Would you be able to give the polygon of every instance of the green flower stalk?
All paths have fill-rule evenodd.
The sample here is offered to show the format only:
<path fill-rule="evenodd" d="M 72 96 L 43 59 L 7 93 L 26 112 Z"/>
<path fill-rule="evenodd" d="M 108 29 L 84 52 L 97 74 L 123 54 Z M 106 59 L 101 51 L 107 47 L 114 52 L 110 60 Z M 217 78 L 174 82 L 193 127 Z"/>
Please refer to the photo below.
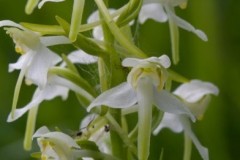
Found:
<path fill-rule="evenodd" d="M 85 0 L 74 0 L 73 9 L 71 21 L 71 23 L 69 35 L 69 39 L 73 42 L 76 40 L 78 32 L 79 32 L 79 29 L 82 22 L 82 17 L 84 9 Z"/>

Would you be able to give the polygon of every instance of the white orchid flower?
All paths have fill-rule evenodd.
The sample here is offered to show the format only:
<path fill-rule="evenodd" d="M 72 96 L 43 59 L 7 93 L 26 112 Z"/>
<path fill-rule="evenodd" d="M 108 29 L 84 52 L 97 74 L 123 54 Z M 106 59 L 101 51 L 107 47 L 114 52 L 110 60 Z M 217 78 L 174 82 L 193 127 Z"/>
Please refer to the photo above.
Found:
<path fill-rule="evenodd" d="M 194 119 L 193 115 L 191 114 L 189 109 L 185 106 L 175 97 L 168 92 L 162 89 L 167 78 L 167 73 L 166 68 L 170 67 L 170 59 L 165 55 L 160 56 L 162 57 L 156 58 L 158 57 L 153 57 L 145 59 L 127 58 L 123 60 L 122 65 L 126 67 L 133 67 L 127 78 L 127 82 L 125 82 L 103 93 L 94 100 L 90 105 L 87 110 L 89 111 L 93 108 L 97 106 L 105 105 L 114 108 L 128 108 L 132 106 L 137 103 L 141 99 L 145 99 L 151 96 L 146 93 L 144 93 L 144 97 L 137 97 L 138 91 L 137 87 L 141 87 L 138 85 L 139 81 L 147 81 L 151 86 L 150 88 L 152 97 L 151 97 L 152 101 L 151 103 L 155 105 L 160 109 L 166 112 L 177 114 L 186 114 L 190 116 L 190 117 Z"/>
<path fill-rule="evenodd" d="M 19 118 L 25 113 L 32 108 L 35 107 L 39 106 L 44 100 L 51 100 L 54 98 L 59 96 L 60 98 L 61 96 L 64 101 L 68 96 L 68 92 L 70 88 L 72 90 L 75 92 L 85 96 L 90 101 L 94 99 L 92 95 L 91 95 L 87 92 L 81 88 L 74 84 L 68 80 L 65 79 L 58 76 L 50 76 L 47 84 L 44 89 L 37 88 L 34 94 L 31 102 L 30 102 L 25 106 L 21 108 L 15 110 L 14 116 L 11 115 L 13 114 L 9 114 L 7 121 L 10 122 L 14 121 Z"/>
<path fill-rule="evenodd" d="M 202 117 L 205 111 L 210 99 L 210 95 L 218 95 L 219 90 L 216 86 L 210 83 L 197 80 L 193 80 L 188 83 L 183 84 L 176 89 L 173 93 L 174 94 L 182 99 L 182 100 L 189 108 L 194 115 L 198 118 Z M 209 158 L 208 153 L 208 149 L 201 145 L 201 144 L 194 133 L 193 133 L 189 119 L 185 116 L 183 115 L 179 115 L 168 113 L 164 113 L 163 119 L 162 120 L 158 127 L 154 130 L 153 134 L 157 134 L 164 128 L 168 128 L 172 130 L 174 132 L 179 133 L 184 131 L 191 139 L 195 145 L 199 152 L 201 156 L 204 160 L 208 160 Z"/>
<path fill-rule="evenodd" d="M 173 63 L 177 64 L 179 60 L 179 34 L 178 27 L 179 27 L 185 30 L 192 32 L 198 36 L 198 37 L 204 41 L 207 41 L 208 39 L 205 33 L 202 31 L 192 26 L 191 24 L 177 16 L 174 11 L 174 7 L 177 6 L 181 6 L 186 5 L 187 1 L 188 0 L 144 0 L 144 3 L 140 11 L 139 16 L 139 21 L 141 24 L 146 22 L 145 21 L 148 19 L 152 19 L 158 22 L 164 22 L 169 21 L 170 32 L 171 40 L 172 51 Z"/>
<path fill-rule="evenodd" d="M 33 138 L 37 138 L 37 141 L 39 146 L 41 150 L 41 159 L 46 160 L 54 159 L 57 160 L 73 160 L 77 159 L 77 158 L 74 153 L 73 150 L 79 150 L 80 148 L 74 140 L 74 139 L 67 135 L 61 132 L 53 131 L 55 132 L 50 132 L 47 127 L 43 126 L 37 130 L 33 136 Z"/>
<path fill-rule="evenodd" d="M 182 4 L 187 3 L 187 0 L 170 0 L 172 1 L 166 0 L 144 0 L 144 3 L 141 10 L 139 14 L 139 22 L 144 24 L 147 19 L 152 19 L 159 22 L 165 22 L 169 19 L 172 19 L 177 25 L 179 27 L 186 30 L 194 33 L 200 38 L 205 41 L 207 41 L 207 37 L 205 34 L 205 33 L 198 29 L 195 29 L 191 24 L 177 16 L 174 12 L 173 7 L 178 6 Z"/>
<path fill-rule="evenodd" d="M 147 159 L 149 154 L 149 150 L 151 130 L 152 109 L 152 105 L 157 106 L 161 111 L 177 114 L 185 114 L 189 116 L 195 121 L 195 118 L 187 107 L 179 100 L 168 92 L 163 90 L 164 84 L 167 78 L 167 73 L 166 68 L 170 67 L 170 60 L 165 54 L 160 57 L 152 57 L 147 59 L 127 58 L 123 60 L 122 65 L 126 67 L 133 67 L 127 78 L 127 82 L 125 82 L 103 93 L 94 100 L 87 109 L 89 111 L 93 108 L 97 106 L 105 105 L 114 108 L 128 108 L 132 106 L 137 103 L 139 107 L 138 108 L 138 159 Z"/>
<path fill-rule="evenodd" d="M 18 24 L 8 20 L 0 21 L 0 27 L 7 26 L 11 28 L 5 28 L 7 32 L 11 37 L 14 40 L 16 52 L 22 54 L 17 62 L 9 65 L 9 71 L 11 72 L 14 70 L 21 70 L 25 76 L 26 79 L 31 82 L 42 88 L 46 84 L 47 80 L 47 73 L 49 68 L 55 65 L 61 61 L 60 56 L 48 49 L 47 46 L 70 43 L 70 42 L 66 37 L 60 36 L 56 36 L 42 37 L 37 33 L 31 31 L 25 28 Z"/>

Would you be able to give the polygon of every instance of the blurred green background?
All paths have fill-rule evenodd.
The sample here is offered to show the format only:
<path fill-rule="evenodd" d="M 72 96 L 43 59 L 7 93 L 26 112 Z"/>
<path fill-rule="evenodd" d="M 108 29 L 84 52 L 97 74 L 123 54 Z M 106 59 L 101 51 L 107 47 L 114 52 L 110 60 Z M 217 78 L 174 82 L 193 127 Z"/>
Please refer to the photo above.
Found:
<path fill-rule="evenodd" d="M 193 125 L 194 130 L 203 145 L 209 148 L 210 155 L 210 159 L 215 160 L 233 160 L 240 159 L 240 84 L 240 19 L 240 0 L 203 0 L 199 1 L 189 1 L 187 9 L 183 10 L 177 9 L 176 11 L 178 15 L 190 22 L 197 28 L 202 29 L 208 35 L 209 41 L 204 43 L 193 34 L 180 29 L 180 62 L 178 66 L 172 66 L 175 70 L 184 75 L 190 79 L 200 79 L 212 82 L 219 87 L 220 93 L 218 97 L 213 97 L 212 101 L 202 121 L 200 121 Z M 5 122 L 10 111 L 15 84 L 18 76 L 18 70 L 12 73 L 8 73 L 8 64 L 16 61 L 19 56 L 14 51 L 14 44 L 1 27 L 0 32 L 0 95 L 0 159 L 22 160 L 31 159 L 29 155 L 32 152 L 27 152 L 22 149 L 22 143 L 24 135 L 26 119 L 26 115 L 14 122 L 10 123 Z M 27 22 L 51 24 L 57 24 L 53 16 L 58 15 L 70 21 L 72 2 L 71 0 L 57 4 L 51 3 L 46 4 L 41 10 L 36 9 L 33 14 L 29 16 L 24 13 L 25 1 L 14 1 L 0 0 L 0 20 L 9 19 L 18 22 Z M 37 128 L 46 125 L 52 127 L 57 126 L 64 129 L 68 128 L 72 130 L 77 130 L 82 116 L 86 112 L 80 107 L 79 107 L 74 95 L 71 93 L 68 100 L 63 102 L 58 98 L 50 102 L 45 102 L 41 105 L 37 122 Z M 159 55 L 164 53 L 170 55 L 170 48 L 168 24 L 166 23 L 160 24 L 150 20 L 140 27 L 140 35 L 139 46 L 146 52 L 153 55 Z M 168 160 L 177 160 L 182 158 L 183 139 L 183 134 L 175 134 L 165 128 L 157 137 L 153 137 L 151 151 L 151 160 L 158 159 L 161 148 L 164 148 L 164 159 Z M 20 97 L 19 106 L 23 106 L 31 100 L 31 95 L 34 89 L 33 87 L 23 86 Z M 87 11 L 85 16 L 97 8 L 96 5 L 91 5 L 92 1 L 87 1 Z M 127 0 L 116 0 L 111 2 L 111 7 L 117 7 L 125 3 Z M 192 160 L 198 160 L 200 157 L 194 146 Z"/>

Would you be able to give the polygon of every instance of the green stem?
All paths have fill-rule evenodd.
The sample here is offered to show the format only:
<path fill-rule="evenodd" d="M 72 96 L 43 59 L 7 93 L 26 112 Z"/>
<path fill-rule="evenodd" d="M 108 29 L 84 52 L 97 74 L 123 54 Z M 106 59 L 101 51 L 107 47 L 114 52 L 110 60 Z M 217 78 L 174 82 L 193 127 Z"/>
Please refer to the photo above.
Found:
<path fill-rule="evenodd" d="M 24 149 L 28 151 L 31 150 L 32 146 L 32 137 L 35 130 L 36 119 L 38 111 L 38 106 L 36 107 L 34 107 L 29 110 L 28 115 L 26 128 L 24 140 Z"/>
<path fill-rule="evenodd" d="M 82 17 L 84 8 L 85 0 L 74 0 L 73 9 L 71 21 L 71 23 L 69 35 L 69 39 L 73 42 L 76 40 L 78 32 L 79 29 L 82 21 Z"/>
<path fill-rule="evenodd" d="M 40 0 L 28 0 L 27 5 L 26 3 L 25 10 L 26 14 L 31 14 L 32 13 L 34 9 L 37 5 L 39 1 Z"/>
<path fill-rule="evenodd" d="M 146 58 L 146 57 L 145 53 L 138 48 L 130 42 L 128 38 L 126 38 L 126 37 L 119 28 L 113 20 L 106 7 L 103 1 L 101 0 L 95 0 L 96 3 L 104 19 L 104 20 L 109 28 L 111 32 L 118 42 L 124 47 L 129 50 L 129 51 L 132 55 L 133 56 L 137 57 Z"/>
<path fill-rule="evenodd" d="M 183 160 L 191 160 L 191 156 L 192 146 L 192 142 L 189 136 L 185 133 L 184 134 L 184 153 Z"/>
<path fill-rule="evenodd" d="M 179 61 L 179 32 L 178 27 L 174 21 L 171 17 L 170 13 L 169 15 L 168 13 L 169 20 L 169 25 L 170 31 L 171 41 L 172 55 L 173 63 L 176 65 Z M 165 6 L 165 7 L 167 11 L 168 12 L 174 12 L 174 9 L 169 6 Z M 172 10 L 170 11 L 168 10 Z"/>

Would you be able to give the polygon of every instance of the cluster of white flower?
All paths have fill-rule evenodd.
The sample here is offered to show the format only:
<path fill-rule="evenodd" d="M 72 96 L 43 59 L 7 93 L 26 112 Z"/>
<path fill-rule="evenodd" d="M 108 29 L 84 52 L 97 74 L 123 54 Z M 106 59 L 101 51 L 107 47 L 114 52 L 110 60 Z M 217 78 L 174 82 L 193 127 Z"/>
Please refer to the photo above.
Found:
<path fill-rule="evenodd" d="M 82 24 L 82 17 L 84 10 L 85 0 L 74 0 L 71 24 L 57 16 L 58 26 L 48 26 L 24 23 L 20 24 L 7 20 L 0 21 L 0 27 L 3 27 L 13 40 L 16 51 L 21 54 L 17 62 L 9 65 L 9 72 L 20 70 L 14 93 L 12 109 L 6 121 L 10 122 L 15 121 L 27 112 L 29 113 L 25 141 L 25 148 L 30 150 L 32 138 L 36 138 L 41 150 L 40 159 L 51 159 L 68 160 L 81 158 L 86 159 L 134 159 L 147 160 L 149 156 L 150 138 L 152 134 L 156 135 L 164 128 L 168 128 L 177 133 L 183 132 L 195 145 L 203 160 L 209 160 L 208 151 L 199 141 L 191 129 L 191 123 L 202 118 L 212 95 L 218 95 L 218 88 L 211 83 L 198 80 L 186 80 L 170 69 L 171 63 L 169 57 L 163 54 L 158 57 L 149 57 L 134 44 L 125 32 L 124 28 L 129 28 L 135 23 L 144 24 L 149 18 L 159 22 L 169 21 L 173 59 L 175 65 L 179 61 L 178 50 L 178 27 L 194 33 L 203 40 L 207 42 L 207 35 L 176 15 L 173 7 L 185 7 L 188 0 L 131 0 L 125 5 L 118 9 L 108 9 L 103 0 L 94 0 L 99 10 L 91 14 L 86 24 Z M 80 126 L 80 131 L 73 137 L 58 130 L 50 132 L 45 126 L 35 131 L 35 123 L 38 108 L 42 102 L 60 96 L 63 100 L 67 99 L 69 90 L 75 92 L 78 96 L 81 104 L 90 114 L 83 119 Z M 81 76 L 74 65 L 81 64 L 90 64 L 97 63 L 98 65 L 101 93 L 89 84 L 87 79 Z M 17 109 L 17 104 L 21 86 L 24 79 L 26 83 L 35 85 L 36 89 L 30 102 L 25 106 Z M 74 45 L 77 49 L 66 56 L 60 56 L 48 47 L 63 44 Z M 26 7 L 26 13 L 30 14 L 37 5 L 39 9 L 47 2 L 60 2 L 64 0 L 28 0 Z M 138 114 L 138 121 L 135 128 L 129 131 L 125 114 Z M 171 85 L 172 81 L 183 83 L 172 92 Z M 94 37 L 87 37 L 81 33 L 91 29 Z M 156 115 L 159 120 L 157 127 L 153 128 L 153 119 Z M 126 77 L 123 70 L 130 69 Z M 137 139 L 133 138 L 133 134 L 137 135 Z M 127 154 L 123 154 L 123 150 L 127 150 Z M 157 112 L 162 114 L 154 114 L 153 110 Z"/>

